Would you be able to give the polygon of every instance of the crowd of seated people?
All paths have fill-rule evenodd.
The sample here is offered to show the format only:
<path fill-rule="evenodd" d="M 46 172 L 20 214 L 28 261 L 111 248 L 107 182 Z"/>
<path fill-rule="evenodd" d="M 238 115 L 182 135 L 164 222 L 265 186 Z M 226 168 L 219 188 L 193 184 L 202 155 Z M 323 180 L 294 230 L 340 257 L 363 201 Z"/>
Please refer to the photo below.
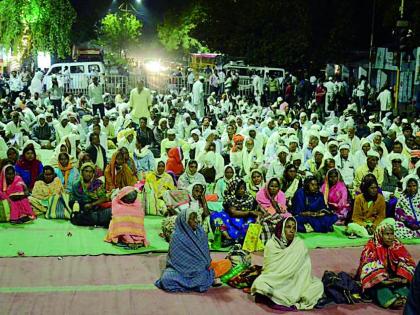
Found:
<path fill-rule="evenodd" d="M 397 240 L 385 242 L 385 235 L 395 235 L 400 239 L 420 237 L 420 120 L 387 114 L 380 117 L 358 111 L 350 98 L 346 114 L 332 111 L 320 119 L 319 107 L 306 104 L 287 102 L 280 97 L 265 107 L 257 99 L 228 93 L 206 107 L 206 116 L 197 117 L 189 94 L 183 90 L 165 95 L 151 93 L 150 117 L 132 118 L 130 101 L 119 94 L 101 117 L 93 115 L 91 100 L 83 95 L 63 95 L 60 107 L 53 105 L 60 100 L 42 96 L 43 102 L 35 102 L 29 92 L 14 99 L 3 100 L 0 128 L 0 146 L 6 149 L 1 152 L 0 197 L 0 219 L 16 224 L 32 222 L 41 215 L 49 219 L 69 219 L 74 225 L 109 227 L 107 242 L 135 247 L 148 245 L 143 217 L 151 215 L 163 217 L 161 236 L 171 244 L 170 248 L 176 252 L 185 238 L 199 247 L 191 250 L 190 261 L 197 261 L 197 267 L 214 265 L 202 278 L 203 284 L 197 284 L 196 290 L 203 291 L 210 286 L 224 264 L 212 263 L 207 254 L 193 258 L 196 250 L 208 251 L 204 238 L 211 240 L 216 229 L 221 231 L 223 247 L 244 242 L 249 225 L 256 222 L 264 227 L 260 237 L 266 248 L 267 262 L 271 267 L 266 269 L 252 290 L 263 301 L 271 281 L 287 276 L 277 273 L 289 259 L 299 266 L 292 272 L 303 277 L 295 296 L 285 299 L 286 287 L 278 287 L 270 298 L 273 303 L 304 309 L 314 307 L 322 295 L 318 280 L 310 276 L 310 262 L 303 243 L 295 233 L 331 233 L 338 227 L 349 238 L 367 238 L 369 248 L 364 251 L 361 264 L 372 258 L 367 251 L 379 246 L 393 248 L 402 246 Z M 393 277 L 388 290 L 375 289 L 376 281 L 366 281 L 366 286 L 383 306 L 404 304 L 407 295 L 393 288 L 395 282 Z M 181 262 L 173 252 L 167 271 L 157 285 L 170 291 L 177 289 L 170 282 L 181 275 L 173 272 Z M 414 265 L 405 252 L 407 266 L 400 275 L 391 263 L 382 268 L 392 268 L 396 276 L 411 282 Z M 392 227 L 383 225 L 389 219 L 396 220 Z M 362 280 L 368 276 L 361 265 Z M 279 256 L 285 257 L 283 262 L 277 262 Z"/>

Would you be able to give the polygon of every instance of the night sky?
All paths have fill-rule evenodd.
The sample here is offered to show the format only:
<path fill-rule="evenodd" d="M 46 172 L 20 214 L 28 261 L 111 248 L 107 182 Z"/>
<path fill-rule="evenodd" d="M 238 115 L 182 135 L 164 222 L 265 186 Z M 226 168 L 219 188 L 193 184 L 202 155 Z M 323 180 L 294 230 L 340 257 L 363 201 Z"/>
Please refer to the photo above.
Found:
<path fill-rule="evenodd" d="M 350 1 L 336 0 L 296 0 L 292 1 L 282 0 L 142 0 L 141 4 L 137 4 L 135 0 L 130 1 L 138 10 L 137 14 L 143 25 L 141 42 L 146 43 L 156 43 L 156 25 L 161 23 L 166 12 L 173 11 L 181 15 L 190 4 L 200 1 L 209 11 L 207 24 L 199 25 L 193 36 L 210 47 L 213 51 L 222 51 L 231 56 L 241 56 L 256 61 L 266 58 L 265 62 L 270 63 L 277 60 L 294 61 L 283 59 L 289 54 L 292 59 L 296 56 L 300 58 L 295 62 L 317 59 L 322 62 L 340 59 L 348 59 L 349 51 L 358 59 L 360 54 L 366 57 L 369 48 L 372 16 L 375 11 L 374 47 L 389 47 L 397 42 L 393 34 L 399 14 L 399 0 L 354 0 Z M 116 12 L 122 0 L 70 0 L 77 12 L 78 16 L 73 31 L 73 41 L 77 43 L 85 43 L 95 38 L 98 22 L 109 12 Z M 413 39 L 416 43 L 420 41 L 420 0 L 406 1 L 405 12 L 413 30 Z M 376 3 L 376 8 L 373 12 L 373 3 Z M 274 51 L 279 56 L 272 56 Z M 290 34 L 289 38 L 284 34 Z"/>
<path fill-rule="evenodd" d="M 189 3 L 189 0 L 142 0 L 142 4 L 136 4 L 136 0 L 131 0 L 132 3 L 138 11 L 138 18 L 145 24 L 142 31 L 146 39 L 151 39 L 156 33 L 156 25 L 162 21 L 165 11 L 172 8 L 182 8 Z M 120 0 L 71 0 L 72 5 L 76 9 L 78 16 L 78 28 L 91 29 L 88 35 L 92 36 L 93 28 L 98 21 L 109 12 L 115 12 L 122 1 Z"/>

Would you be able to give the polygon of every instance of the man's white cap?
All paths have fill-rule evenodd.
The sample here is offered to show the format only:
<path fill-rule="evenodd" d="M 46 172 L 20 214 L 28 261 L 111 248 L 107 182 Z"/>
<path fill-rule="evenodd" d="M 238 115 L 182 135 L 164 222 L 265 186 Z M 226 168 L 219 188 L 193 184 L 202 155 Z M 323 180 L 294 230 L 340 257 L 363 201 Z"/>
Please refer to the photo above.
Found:
<path fill-rule="evenodd" d="M 379 153 L 373 150 L 369 150 L 366 155 L 368 156 L 366 157 L 375 157 L 379 159 L 380 159 L 380 157 Z"/>
<path fill-rule="evenodd" d="M 321 130 L 319 134 L 320 136 L 321 137 L 329 137 L 329 133 L 325 130 Z"/>

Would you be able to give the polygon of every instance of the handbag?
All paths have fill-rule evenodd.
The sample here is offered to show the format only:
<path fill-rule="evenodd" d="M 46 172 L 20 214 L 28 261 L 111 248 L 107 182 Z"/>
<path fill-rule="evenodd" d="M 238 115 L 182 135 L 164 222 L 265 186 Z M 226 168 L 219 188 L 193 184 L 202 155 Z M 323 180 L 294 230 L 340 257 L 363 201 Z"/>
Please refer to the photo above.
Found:
<path fill-rule="evenodd" d="M 233 267 L 237 266 L 238 265 L 243 265 L 250 266 L 251 264 L 251 257 L 250 253 L 242 249 L 240 244 L 236 244 L 232 246 L 232 247 L 229 251 L 227 256 L 225 257 L 231 261 Z"/>
<path fill-rule="evenodd" d="M 261 224 L 257 223 L 250 223 L 243 243 L 242 249 L 247 251 L 250 252 L 260 251 L 264 249 L 264 245 L 260 238 L 261 232 L 262 232 L 262 228 Z"/>
<path fill-rule="evenodd" d="M 324 287 L 324 291 L 327 297 L 332 299 L 336 304 L 354 304 L 362 301 L 361 297 L 362 291 L 360 283 L 356 282 L 350 275 L 344 272 L 335 273 L 330 271 L 325 271 L 322 280 Z"/>
<path fill-rule="evenodd" d="M 108 228 L 112 217 L 112 211 L 111 207 L 106 209 L 95 211 L 87 211 L 73 212 L 70 219 L 71 223 L 75 225 L 82 226 L 99 226 L 103 227 Z"/>

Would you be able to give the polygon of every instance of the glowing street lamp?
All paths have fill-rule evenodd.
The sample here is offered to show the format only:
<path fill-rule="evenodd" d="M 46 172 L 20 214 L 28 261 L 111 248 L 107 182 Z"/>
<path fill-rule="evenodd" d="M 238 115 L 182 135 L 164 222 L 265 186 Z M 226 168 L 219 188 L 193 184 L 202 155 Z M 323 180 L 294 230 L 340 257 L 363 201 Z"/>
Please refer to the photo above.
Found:
<path fill-rule="evenodd" d="M 121 4 L 118 8 L 122 11 L 127 13 L 131 11 L 137 14 L 138 12 L 137 8 L 132 4 L 133 0 L 123 0 Z M 140 5 L 142 1 L 140 0 L 134 0 L 137 5 Z M 115 1 L 117 0 L 113 0 Z"/>

